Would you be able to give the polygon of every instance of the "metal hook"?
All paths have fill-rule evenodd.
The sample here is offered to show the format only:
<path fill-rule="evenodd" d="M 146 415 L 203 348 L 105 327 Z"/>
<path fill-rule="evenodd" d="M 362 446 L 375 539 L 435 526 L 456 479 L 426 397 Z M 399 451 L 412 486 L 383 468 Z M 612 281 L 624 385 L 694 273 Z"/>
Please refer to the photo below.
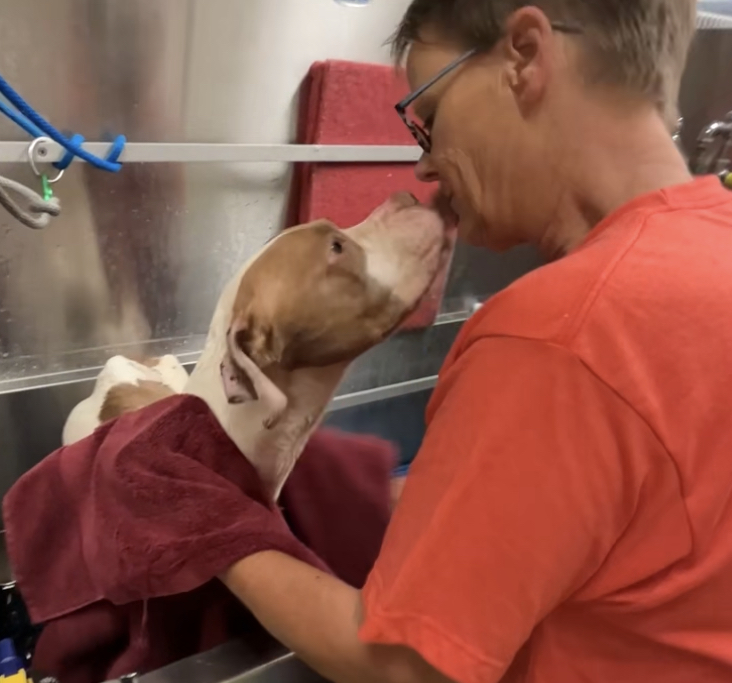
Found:
<path fill-rule="evenodd" d="M 59 181 L 64 174 L 64 170 L 58 170 L 56 175 L 51 178 L 39 171 L 37 165 L 36 153 L 40 157 L 48 156 L 48 151 L 47 147 L 40 147 L 40 145 L 46 145 L 53 142 L 49 137 L 36 137 L 30 144 L 28 151 L 28 156 L 31 168 L 35 175 L 40 178 L 46 178 L 47 184 L 53 184 Z"/>
<path fill-rule="evenodd" d="M 60 180 L 64 173 L 64 169 L 58 169 L 56 175 L 52 177 L 40 172 L 36 163 L 38 157 L 48 157 L 48 149 L 46 145 L 53 142 L 50 138 L 41 136 L 34 139 L 29 146 L 28 151 L 29 162 L 32 170 L 35 175 L 40 178 L 44 202 L 50 202 L 54 199 L 54 195 L 52 185 Z"/>
<path fill-rule="evenodd" d="M 683 117 L 679 117 L 676 122 L 676 126 L 672 135 L 672 140 L 678 145 L 681 141 L 681 134 L 683 130 L 684 121 Z"/>

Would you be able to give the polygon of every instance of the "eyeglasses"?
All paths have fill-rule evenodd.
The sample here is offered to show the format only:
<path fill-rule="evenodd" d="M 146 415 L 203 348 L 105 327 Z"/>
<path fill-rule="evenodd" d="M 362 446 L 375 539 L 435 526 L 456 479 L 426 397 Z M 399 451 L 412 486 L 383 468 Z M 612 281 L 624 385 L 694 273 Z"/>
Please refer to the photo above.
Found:
<path fill-rule="evenodd" d="M 466 61 L 484 50 L 478 48 L 474 48 L 465 53 L 446 66 L 431 79 L 394 106 L 397 113 L 424 152 L 430 154 L 432 147 L 431 134 L 425 127 L 411 118 L 406 109 L 417 100 L 422 94 L 445 76 L 450 73 Z M 570 34 L 579 34 L 583 32 L 581 28 L 560 22 L 552 22 L 551 26 L 554 31 Z"/>

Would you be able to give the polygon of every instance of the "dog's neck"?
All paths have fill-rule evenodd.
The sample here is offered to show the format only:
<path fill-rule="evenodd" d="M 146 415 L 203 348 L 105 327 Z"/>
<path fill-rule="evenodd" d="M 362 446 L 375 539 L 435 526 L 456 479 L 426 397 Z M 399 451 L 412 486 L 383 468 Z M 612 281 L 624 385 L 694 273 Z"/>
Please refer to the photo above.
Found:
<path fill-rule="evenodd" d="M 219 368 L 226 351 L 226 332 L 229 327 L 237 283 L 231 283 L 221 296 L 213 318 L 204 350 L 185 388 L 185 393 L 196 395 L 206 402 L 226 432 L 242 453 L 256 468 L 272 500 L 276 501 L 287 478 L 311 435 L 322 419 L 324 412 L 347 368 L 348 363 L 321 368 L 306 368 L 290 372 L 282 372 L 271 378 L 288 398 L 287 408 L 275 426 L 268 430 L 263 424 L 267 417 L 267 408 L 257 401 L 229 405 L 225 394 Z"/>

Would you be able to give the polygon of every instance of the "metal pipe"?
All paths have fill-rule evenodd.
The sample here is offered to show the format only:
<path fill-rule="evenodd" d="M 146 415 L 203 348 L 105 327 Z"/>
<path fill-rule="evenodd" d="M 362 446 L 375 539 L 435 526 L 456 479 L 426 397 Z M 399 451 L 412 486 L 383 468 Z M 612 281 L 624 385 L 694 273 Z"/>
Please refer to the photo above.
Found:
<path fill-rule="evenodd" d="M 720 163 L 728 165 L 729 161 L 723 158 L 728 145 L 732 136 L 732 112 L 729 112 L 722 121 L 715 121 L 708 125 L 698 136 L 695 149 L 689 163 L 692 172 L 699 174 L 716 173 L 721 170 Z"/>
<path fill-rule="evenodd" d="M 335 163 L 415 163 L 421 157 L 421 149 L 416 145 L 401 146 L 389 145 L 329 145 L 186 143 L 141 143 L 129 142 L 120 156 L 120 162 L 133 163 L 255 163 L 280 162 L 285 163 L 302 162 Z M 0 141 L 0 163 L 27 163 L 29 146 L 26 142 Z M 54 142 L 36 146 L 36 158 L 49 162 L 59 161 L 64 155 L 64 149 Z M 102 142 L 89 142 L 83 148 L 96 155 L 104 155 L 110 143 Z"/>

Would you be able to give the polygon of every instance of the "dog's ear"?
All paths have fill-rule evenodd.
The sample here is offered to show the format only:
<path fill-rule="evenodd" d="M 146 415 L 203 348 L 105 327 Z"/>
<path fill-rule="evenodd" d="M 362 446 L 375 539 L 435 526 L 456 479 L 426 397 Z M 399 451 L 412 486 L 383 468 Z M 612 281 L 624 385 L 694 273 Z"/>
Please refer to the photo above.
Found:
<path fill-rule="evenodd" d="M 256 326 L 250 318 L 245 325 L 235 322 L 227 333 L 227 350 L 221 365 L 221 372 L 224 391 L 228 402 L 232 404 L 254 401 L 260 402 L 264 409 L 263 425 L 269 429 L 276 425 L 287 405 L 287 397 L 266 374 L 266 368 L 278 362 L 280 355 L 272 344 L 275 336 Z"/>
<path fill-rule="evenodd" d="M 231 346 L 246 354 L 260 369 L 265 369 L 270 366 L 279 364 L 283 361 L 284 345 L 283 336 L 275 326 L 267 322 L 261 317 L 249 313 L 245 318 L 235 320 L 229 331 L 229 342 Z"/>

